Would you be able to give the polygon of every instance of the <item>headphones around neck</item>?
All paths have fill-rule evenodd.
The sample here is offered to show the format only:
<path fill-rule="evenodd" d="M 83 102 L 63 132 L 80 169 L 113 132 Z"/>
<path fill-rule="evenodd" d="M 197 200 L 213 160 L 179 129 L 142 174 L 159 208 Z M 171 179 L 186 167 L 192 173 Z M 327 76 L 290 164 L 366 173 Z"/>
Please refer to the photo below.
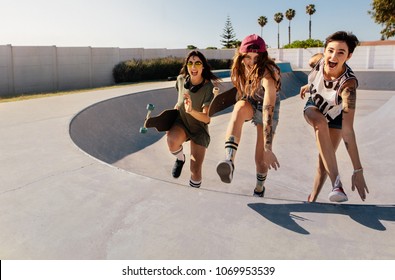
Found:
<path fill-rule="evenodd" d="M 190 80 L 190 76 L 187 76 L 186 80 L 184 84 L 184 88 L 187 89 L 193 93 L 195 93 L 204 85 L 205 81 L 203 78 L 203 80 L 200 84 L 196 85 L 192 85 L 191 81 Z"/>

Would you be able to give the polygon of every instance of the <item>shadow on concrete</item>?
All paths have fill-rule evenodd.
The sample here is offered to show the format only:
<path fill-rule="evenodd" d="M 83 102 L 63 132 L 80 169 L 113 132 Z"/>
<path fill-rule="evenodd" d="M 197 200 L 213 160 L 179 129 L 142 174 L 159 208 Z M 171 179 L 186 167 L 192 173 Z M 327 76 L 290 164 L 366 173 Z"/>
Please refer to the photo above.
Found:
<path fill-rule="evenodd" d="M 293 204 L 277 204 L 255 203 L 248 204 L 248 206 L 268 220 L 284 228 L 299 234 L 310 234 L 307 230 L 300 226 L 297 221 L 303 221 L 308 219 L 303 217 L 303 213 L 336 214 L 348 216 L 357 223 L 378 231 L 385 231 L 386 229 L 384 225 L 380 222 L 382 220 L 395 222 L 395 205 L 357 205 L 341 204 L 319 203 L 302 203 L 298 202 Z"/>

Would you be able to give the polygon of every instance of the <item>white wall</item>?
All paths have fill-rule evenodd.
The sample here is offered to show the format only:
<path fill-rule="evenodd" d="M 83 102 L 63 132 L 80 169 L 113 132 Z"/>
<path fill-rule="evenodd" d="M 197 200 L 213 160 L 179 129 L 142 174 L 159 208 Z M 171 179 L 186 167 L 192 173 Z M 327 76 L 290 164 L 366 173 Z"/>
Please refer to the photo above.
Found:
<path fill-rule="evenodd" d="M 170 56 L 175 57 L 185 57 L 189 50 L 185 49 L 150 49 L 136 48 L 132 49 L 108 48 L 72 47 L 40 46 L 36 47 L 3 45 L 0 49 L 0 96 L 17 95 L 28 93 L 51 92 L 114 85 L 112 71 L 115 65 L 122 61 L 133 59 L 140 59 L 161 58 Z M 395 71 L 395 46 L 388 45 L 386 46 L 361 46 L 357 47 L 352 58 L 349 63 L 353 70 L 376 70 Z M 322 48 L 311 48 L 309 49 L 269 49 L 269 55 L 277 60 L 290 62 L 293 69 L 308 69 L 308 59 L 315 53 L 322 52 Z M 234 50 L 201 50 L 208 59 L 233 59 Z"/>

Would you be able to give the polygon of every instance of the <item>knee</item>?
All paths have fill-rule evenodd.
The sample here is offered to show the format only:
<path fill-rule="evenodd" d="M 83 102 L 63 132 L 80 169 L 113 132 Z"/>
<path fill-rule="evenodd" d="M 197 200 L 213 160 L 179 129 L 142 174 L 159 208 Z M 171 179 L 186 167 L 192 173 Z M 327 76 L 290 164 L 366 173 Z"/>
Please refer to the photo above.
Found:
<path fill-rule="evenodd" d="M 174 135 L 168 134 L 167 137 L 167 142 L 169 150 L 172 151 L 177 150 L 180 146 L 180 144 L 178 140 Z"/>
<path fill-rule="evenodd" d="M 244 121 L 244 120 L 248 114 L 251 114 L 252 109 L 250 104 L 248 102 L 244 101 L 238 101 L 235 105 L 232 114 L 233 119 L 241 120 Z"/>
<path fill-rule="evenodd" d="M 328 129 L 328 125 L 326 119 L 324 118 L 312 118 L 306 117 L 307 120 L 310 125 L 316 130 L 321 131 L 326 129 L 326 130 Z"/>

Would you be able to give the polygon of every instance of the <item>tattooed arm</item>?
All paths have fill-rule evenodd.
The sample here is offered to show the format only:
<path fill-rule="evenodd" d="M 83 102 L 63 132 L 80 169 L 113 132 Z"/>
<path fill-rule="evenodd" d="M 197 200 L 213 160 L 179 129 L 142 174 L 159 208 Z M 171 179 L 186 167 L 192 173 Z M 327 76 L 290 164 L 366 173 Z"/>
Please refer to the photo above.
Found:
<path fill-rule="evenodd" d="M 272 146 L 274 134 L 273 131 L 273 124 L 274 108 L 276 100 L 276 81 L 267 74 L 262 80 L 262 85 L 266 91 L 264 96 L 262 113 L 263 115 L 263 129 L 264 153 L 265 153 L 264 157 L 265 161 L 269 168 L 274 168 L 276 171 L 279 166 L 279 163 L 275 155 L 272 151 Z"/>
<path fill-rule="evenodd" d="M 346 148 L 351 160 L 354 170 L 352 177 L 352 191 L 356 188 L 362 200 L 365 200 L 367 192 L 369 192 L 364 178 L 363 173 L 362 165 L 360 159 L 357 145 L 356 138 L 353 126 L 356 106 L 356 80 L 351 80 L 346 82 L 341 92 L 342 99 L 343 105 L 343 116 L 342 135 Z"/>
<path fill-rule="evenodd" d="M 355 111 L 356 105 L 356 81 L 354 80 L 350 80 L 344 83 L 341 93 L 343 108 L 343 112 L 348 113 L 350 109 Z"/>
<path fill-rule="evenodd" d="M 271 151 L 272 149 L 273 135 L 273 123 L 274 105 L 269 104 L 269 105 L 264 104 L 263 107 L 263 123 L 264 143 L 264 147 L 265 151 Z"/>

